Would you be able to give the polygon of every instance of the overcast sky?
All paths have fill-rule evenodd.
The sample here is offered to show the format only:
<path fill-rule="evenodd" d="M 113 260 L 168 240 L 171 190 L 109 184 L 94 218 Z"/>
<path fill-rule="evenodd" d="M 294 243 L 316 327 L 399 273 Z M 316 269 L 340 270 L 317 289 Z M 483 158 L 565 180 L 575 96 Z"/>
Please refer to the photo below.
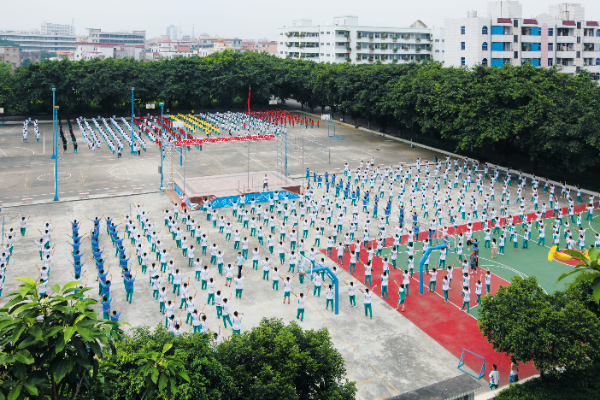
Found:
<path fill-rule="evenodd" d="M 477 10 L 480 16 L 486 14 L 487 2 L 479 0 L 444 0 L 398 1 L 382 0 L 375 2 L 367 0 L 305 0 L 301 1 L 271 0 L 224 0 L 216 1 L 180 0 L 175 1 L 137 0 L 102 0 L 95 2 L 80 0 L 61 0 L 57 1 L 37 0 L 22 0 L 16 1 L 2 0 L 1 13 L 11 17 L 1 19 L 0 30 L 22 30 L 39 29 L 42 21 L 69 24 L 73 17 L 77 35 L 86 34 L 86 28 L 100 28 L 105 31 L 122 30 L 146 30 L 148 38 L 166 34 L 166 27 L 172 24 L 182 27 L 184 34 L 192 34 L 192 24 L 197 37 L 202 31 L 214 36 L 250 39 L 276 39 L 277 28 L 291 25 L 293 19 L 312 19 L 314 24 L 331 23 L 334 16 L 349 15 L 358 16 L 360 25 L 372 25 L 402 27 L 408 26 L 419 18 L 430 27 L 441 27 L 445 18 L 465 17 L 468 10 Z M 535 0 L 523 0 L 523 17 L 529 17 L 548 12 L 548 5 L 559 1 Z M 586 20 L 600 20 L 600 1 L 594 0 L 581 3 L 586 9 Z"/>

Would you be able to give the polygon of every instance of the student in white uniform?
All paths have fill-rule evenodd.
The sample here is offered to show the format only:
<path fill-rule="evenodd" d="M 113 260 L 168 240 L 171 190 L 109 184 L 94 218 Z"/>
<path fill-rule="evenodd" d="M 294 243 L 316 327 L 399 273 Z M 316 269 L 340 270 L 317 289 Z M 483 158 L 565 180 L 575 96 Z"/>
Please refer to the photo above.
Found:
<path fill-rule="evenodd" d="M 240 336 L 241 326 L 242 316 L 245 314 L 241 313 L 238 313 L 238 311 L 234 311 L 233 316 L 233 323 L 232 327 L 233 331 L 233 335 L 237 335 Z"/>
<path fill-rule="evenodd" d="M 308 297 L 309 293 L 308 291 L 305 297 L 303 293 L 299 293 L 299 297 L 294 294 L 294 296 L 298 297 L 298 305 L 297 316 L 296 318 L 301 320 L 302 321 L 303 321 L 305 306 L 306 298 Z"/>
<path fill-rule="evenodd" d="M 370 317 L 372 320 L 372 315 L 371 296 L 372 296 L 371 292 L 367 287 L 364 292 L 360 289 L 358 290 L 365 295 L 364 296 L 364 304 L 365 316 Z M 376 285 L 371 289 L 373 290 L 378 286 Z"/>

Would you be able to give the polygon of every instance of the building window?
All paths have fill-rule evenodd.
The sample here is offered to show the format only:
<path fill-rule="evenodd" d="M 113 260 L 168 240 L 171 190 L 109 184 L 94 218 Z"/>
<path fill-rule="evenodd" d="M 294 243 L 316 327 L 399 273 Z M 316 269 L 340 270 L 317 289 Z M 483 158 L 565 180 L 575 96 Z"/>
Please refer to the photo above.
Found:
<path fill-rule="evenodd" d="M 582 52 L 578 51 L 576 53 L 576 58 L 581 58 L 581 53 Z"/>
<path fill-rule="evenodd" d="M 461 35 L 465 35 L 465 26 L 461 26 Z"/>
<path fill-rule="evenodd" d="M 518 51 L 514 51 L 513 57 L 514 59 L 518 59 Z"/>
<path fill-rule="evenodd" d="M 577 29 L 581 29 L 581 22 L 577 22 Z"/>
<path fill-rule="evenodd" d="M 518 35 L 514 35 L 513 40 L 514 43 L 518 43 Z"/>
<path fill-rule="evenodd" d="M 461 57 L 461 66 L 465 66 L 466 65 L 466 61 L 465 57 Z"/>
<path fill-rule="evenodd" d="M 482 45 L 482 49 L 483 51 L 487 51 L 488 50 L 488 46 L 487 42 L 483 42 Z"/>
<path fill-rule="evenodd" d="M 577 38 L 577 43 L 581 43 L 581 38 L 579 35 Z"/>
<path fill-rule="evenodd" d="M 487 58 L 484 58 L 482 61 L 482 66 L 486 67 L 488 66 L 488 62 Z"/>
<path fill-rule="evenodd" d="M 435 39 L 435 42 L 439 42 L 439 39 Z"/>
<path fill-rule="evenodd" d="M 548 28 L 548 36 L 553 36 L 553 28 Z"/>
<path fill-rule="evenodd" d="M 483 26 L 482 29 L 482 35 L 487 35 L 488 33 L 488 28 L 487 26 Z"/>
<path fill-rule="evenodd" d="M 518 21 L 516 18 L 513 22 L 513 26 L 516 27 L 520 26 L 518 25 Z"/>
<path fill-rule="evenodd" d="M 548 51 L 553 51 L 553 43 L 548 43 Z"/>
<path fill-rule="evenodd" d="M 465 50 L 466 46 L 465 42 L 461 42 L 461 50 Z"/>
<path fill-rule="evenodd" d="M 549 67 L 553 66 L 553 60 L 554 59 L 550 58 L 548 60 L 548 65 Z"/>

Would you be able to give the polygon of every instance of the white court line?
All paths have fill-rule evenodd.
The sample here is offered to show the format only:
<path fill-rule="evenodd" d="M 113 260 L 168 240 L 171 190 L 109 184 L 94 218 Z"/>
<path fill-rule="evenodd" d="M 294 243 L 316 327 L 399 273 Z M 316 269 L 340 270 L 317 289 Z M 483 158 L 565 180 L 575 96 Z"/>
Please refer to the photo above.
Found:
<path fill-rule="evenodd" d="M 0 151 L 5 155 L 3 156 L 7 157 L 6 153 L 0 148 Z"/>
<path fill-rule="evenodd" d="M 36 154 L 35 153 L 34 151 L 28 148 L 18 147 L 12 147 L 15 148 L 22 149 L 32 151 L 32 155 Z"/>
<path fill-rule="evenodd" d="M 251 160 L 259 164 L 265 168 L 267 168 L 267 166 L 266 166 L 260 162 L 251 157 L 250 158 Z"/>

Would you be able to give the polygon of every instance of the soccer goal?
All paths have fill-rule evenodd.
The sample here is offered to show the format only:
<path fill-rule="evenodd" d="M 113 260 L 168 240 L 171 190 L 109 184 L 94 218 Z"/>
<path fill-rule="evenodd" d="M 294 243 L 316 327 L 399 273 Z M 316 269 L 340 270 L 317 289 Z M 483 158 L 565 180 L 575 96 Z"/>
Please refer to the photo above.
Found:
<path fill-rule="evenodd" d="M 463 348 L 462 351 L 458 366 L 458 369 L 475 378 L 476 379 L 481 379 L 485 374 L 485 358 L 472 352 L 468 350 Z M 465 357 L 467 357 L 474 362 L 482 362 L 481 366 L 478 377 L 477 376 L 462 368 L 465 363 Z"/>

